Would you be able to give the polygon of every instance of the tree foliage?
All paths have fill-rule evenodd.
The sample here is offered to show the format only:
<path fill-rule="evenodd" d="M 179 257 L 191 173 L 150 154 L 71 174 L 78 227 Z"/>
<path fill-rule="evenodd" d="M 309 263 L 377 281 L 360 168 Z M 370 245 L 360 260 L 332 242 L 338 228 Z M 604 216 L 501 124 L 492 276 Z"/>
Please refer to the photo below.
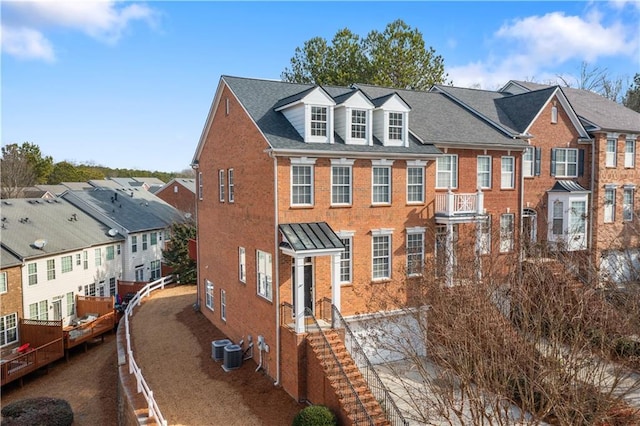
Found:
<path fill-rule="evenodd" d="M 48 156 L 43 157 L 39 147 L 32 143 L 28 142 L 24 142 L 20 145 L 16 144 L 10 144 L 2 147 L 1 173 L 0 177 L 2 181 L 2 198 L 9 198 L 17 196 L 21 188 L 30 186 L 40 183 L 45 183 L 53 168 L 53 161 L 52 157 Z"/>
<path fill-rule="evenodd" d="M 197 279 L 196 272 L 196 263 L 189 255 L 189 240 L 196 240 L 196 228 L 194 223 L 190 221 L 183 223 L 176 223 L 171 226 L 171 239 L 163 252 L 163 256 L 165 264 L 172 269 L 173 273 L 177 276 L 180 282 L 190 284 L 195 284 Z"/>
<path fill-rule="evenodd" d="M 631 109 L 637 112 L 640 112 L 640 73 L 636 73 L 634 77 L 633 82 L 627 91 L 625 97 L 624 95 L 623 103 L 626 107 Z"/>
<path fill-rule="evenodd" d="M 345 86 L 357 83 L 373 84 L 402 89 L 427 90 L 434 84 L 443 83 L 447 76 L 444 71 L 444 60 L 433 48 L 427 48 L 421 32 L 412 28 L 400 19 L 388 24 L 383 32 L 373 30 L 363 39 L 346 28 L 337 31 L 330 44 L 323 37 L 315 37 L 305 42 L 303 47 L 297 47 L 291 61 L 291 68 L 285 68 L 281 76 L 283 81 L 323 85 L 338 85 Z"/>

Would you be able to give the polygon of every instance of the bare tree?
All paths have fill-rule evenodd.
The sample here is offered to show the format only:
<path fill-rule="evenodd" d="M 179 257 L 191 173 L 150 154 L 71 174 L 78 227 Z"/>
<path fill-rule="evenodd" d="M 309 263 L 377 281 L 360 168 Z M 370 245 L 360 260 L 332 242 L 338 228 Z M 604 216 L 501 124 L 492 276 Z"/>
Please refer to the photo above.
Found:
<path fill-rule="evenodd" d="M 2 147 L 2 157 L 0 165 L 1 190 L 2 198 L 14 198 L 18 196 L 21 189 L 25 187 L 31 186 L 36 183 L 36 173 L 28 158 L 23 154 L 20 148 L 17 144 L 13 144 Z"/>
<path fill-rule="evenodd" d="M 578 77 L 570 76 L 556 75 L 565 87 L 571 87 L 594 92 L 616 102 L 621 102 L 622 84 L 622 77 L 611 78 L 608 69 L 597 66 L 592 66 L 587 62 L 583 61 L 580 66 Z"/>

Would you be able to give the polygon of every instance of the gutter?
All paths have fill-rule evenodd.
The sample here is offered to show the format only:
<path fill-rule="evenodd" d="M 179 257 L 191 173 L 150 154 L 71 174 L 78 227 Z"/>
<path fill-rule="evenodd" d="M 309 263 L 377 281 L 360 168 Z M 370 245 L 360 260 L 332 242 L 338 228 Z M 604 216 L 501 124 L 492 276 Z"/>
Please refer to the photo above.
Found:
<path fill-rule="evenodd" d="M 280 253 L 278 249 L 278 226 L 279 222 L 278 217 L 278 182 L 277 157 L 271 150 L 267 153 L 273 159 L 274 169 L 274 221 L 274 258 L 276 259 L 275 266 L 275 299 L 276 313 L 275 317 L 276 321 L 276 381 L 274 382 L 274 386 L 279 386 L 281 380 L 280 351 L 281 353 L 280 313 L 279 276 L 279 259 Z"/>
<path fill-rule="evenodd" d="M 192 168 L 196 173 L 196 192 L 195 196 L 196 204 L 195 212 L 196 234 L 196 254 L 197 258 L 196 277 L 196 300 L 194 306 L 194 310 L 200 311 L 200 262 L 201 258 L 200 249 L 200 237 L 198 215 L 200 200 L 198 196 L 198 186 L 200 183 L 198 180 L 198 176 L 199 164 L 195 162 L 191 164 Z"/>

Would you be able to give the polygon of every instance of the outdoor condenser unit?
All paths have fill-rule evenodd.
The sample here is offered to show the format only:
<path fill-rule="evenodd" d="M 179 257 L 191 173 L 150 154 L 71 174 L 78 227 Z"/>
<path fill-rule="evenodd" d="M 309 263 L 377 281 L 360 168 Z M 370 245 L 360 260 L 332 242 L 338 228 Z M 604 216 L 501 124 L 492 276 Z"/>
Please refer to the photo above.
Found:
<path fill-rule="evenodd" d="M 227 371 L 235 369 L 240 368 L 242 363 L 242 348 L 238 345 L 231 344 L 224 347 L 224 355 L 223 370 Z"/>
<path fill-rule="evenodd" d="M 212 342 L 212 357 L 215 361 L 219 361 L 223 360 L 224 356 L 224 349 L 227 345 L 231 345 L 232 343 L 231 341 L 227 339 L 222 339 L 224 340 L 217 340 Z"/>

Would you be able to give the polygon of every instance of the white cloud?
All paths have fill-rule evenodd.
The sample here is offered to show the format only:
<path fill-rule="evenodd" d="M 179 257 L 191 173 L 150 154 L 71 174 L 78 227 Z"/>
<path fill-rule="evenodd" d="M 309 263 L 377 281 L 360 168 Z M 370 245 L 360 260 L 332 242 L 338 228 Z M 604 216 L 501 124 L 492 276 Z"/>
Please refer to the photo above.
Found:
<path fill-rule="evenodd" d="M 62 28 L 78 31 L 107 44 L 114 44 L 118 42 L 131 23 L 135 21 L 142 21 L 151 26 L 155 25 L 157 15 L 155 11 L 143 4 L 136 3 L 122 6 L 120 2 L 110 1 L 59 1 L 46 0 L 42 1 L 16 2 L 8 2 L 3 5 L 3 36 L 6 30 L 14 36 L 11 49 L 4 37 L 2 41 L 2 50 L 12 55 L 21 57 L 48 58 L 44 56 L 28 55 L 28 50 L 21 50 L 20 45 L 27 49 L 35 40 L 39 40 L 39 45 L 49 47 L 49 59 L 53 59 L 53 48 L 45 36 L 46 31 L 55 28 Z"/>
<path fill-rule="evenodd" d="M 55 59 L 54 52 L 50 42 L 39 32 L 35 30 L 27 28 L 14 28 L 3 25 L 0 26 L 1 38 L 1 46 L 3 51 L 10 55 L 23 59 L 38 59 L 50 62 Z"/>

